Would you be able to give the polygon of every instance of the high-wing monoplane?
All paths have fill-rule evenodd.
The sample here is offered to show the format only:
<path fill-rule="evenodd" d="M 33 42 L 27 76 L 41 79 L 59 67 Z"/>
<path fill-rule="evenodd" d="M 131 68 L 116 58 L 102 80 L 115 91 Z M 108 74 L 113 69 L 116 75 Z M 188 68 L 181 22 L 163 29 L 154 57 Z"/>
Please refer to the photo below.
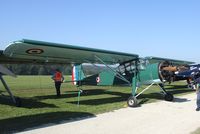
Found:
<path fill-rule="evenodd" d="M 157 84 L 163 92 L 165 100 L 169 101 L 173 101 L 173 95 L 167 92 L 162 85 L 162 83 L 167 82 L 171 82 L 175 75 L 174 75 L 177 70 L 177 66 L 192 64 L 193 62 L 178 60 L 162 58 L 154 57 L 150 57 L 140 58 L 139 55 L 135 54 L 126 53 L 113 51 L 98 49 L 82 47 L 63 44 L 54 43 L 39 41 L 23 39 L 18 41 L 12 42 L 6 49 L 1 51 L 0 60 L 0 64 L 8 63 L 10 64 L 15 63 L 19 64 L 23 63 L 44 64 L 73 64 L 72 80 L 74 84 L 79 86 L 85 84 L 92 85 L 110 85 L 121 84 L 131 86 L 132 92 L 127 102 L 130 107 L 138 106 L 137 97 L 152 86 L 152 85 Z M 105 70 L 99 71 L 92 75 L 86 76 L 83 69 L 83 63 L 89 63 L 94 67 L 98 67 L 97 63 L 101 65 L 99 66 L 104 66 Z M 4 81 L 4 85 L 12 98 L 14 103 L 18 106 L 20 105 L 20 100 L 15 98 L 6 84 L 1 75 L 2 82 Z M 148 84 L 148 86 L 140 92 L 137 91 L 139 85 L 143 84 Z M 1 71 L 2 74 L 12 74 L 9 72 Z"/>

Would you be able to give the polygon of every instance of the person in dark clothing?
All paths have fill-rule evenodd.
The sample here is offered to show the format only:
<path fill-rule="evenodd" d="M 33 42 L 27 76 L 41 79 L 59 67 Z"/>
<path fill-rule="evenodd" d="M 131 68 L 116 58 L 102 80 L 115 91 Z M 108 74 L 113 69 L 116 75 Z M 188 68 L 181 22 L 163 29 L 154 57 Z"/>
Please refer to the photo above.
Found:
<path fill-rule="evenodd" d="M 196 104 L 197 106 L 196 111 L 200 111 L 200 86 L 199 88 L 200 84 L 200 77 L 196 77 L 198 78 L 195 78 L 194 83 L 195 81 L 195 87 L 197 95 Z"/>
<path fill-rule="evenodd" d="M 59 98 L 60 96 L 60 90 L 61 84 L 64 80 L 64 78 L 60 70 L 58 69 L 57 68 L 53 76 L 52 75 L 52 79 L 53 79 L 55 83 L 56 93 Z"/>

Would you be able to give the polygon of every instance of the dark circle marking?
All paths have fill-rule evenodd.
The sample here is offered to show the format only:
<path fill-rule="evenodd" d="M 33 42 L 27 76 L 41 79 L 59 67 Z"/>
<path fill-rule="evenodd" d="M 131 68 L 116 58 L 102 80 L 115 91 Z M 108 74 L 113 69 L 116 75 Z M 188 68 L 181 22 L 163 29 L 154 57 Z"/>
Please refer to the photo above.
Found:
<path fill-rule="evenodd" d="M 26 53 L 31 54 L 40 54 L 44 52 L 44 50 L 37 48 L 34 48 L 26 50 Z"/>

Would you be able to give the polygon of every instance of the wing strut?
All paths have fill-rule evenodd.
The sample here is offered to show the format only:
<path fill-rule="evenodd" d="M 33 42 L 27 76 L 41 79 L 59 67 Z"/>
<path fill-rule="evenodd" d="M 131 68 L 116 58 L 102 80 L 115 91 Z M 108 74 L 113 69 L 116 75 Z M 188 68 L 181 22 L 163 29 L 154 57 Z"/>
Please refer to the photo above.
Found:
<path fill-rule="evenodd" d="M 10 96 L 14 104 L 18 107 L 22 106 L 21 105 L 21 100 L 19 98 L 15 98 L 11 91 L 7 85 L 4 79 L 3 78 L 2 74 L 0 74 L 0 79 L 3 85 Z"/>
<path fill-rule="evenodd" d="M 11 99 L 16 106 L 19 107 L 21 106 L 21 102 L 20 98 L 16 97 L 15 98 L 11 91 L 7 84 L 6 83 L 3 77 L 3 74 L 8 75 L 14 77 L 16 77 L 16 75 L 8 69 L 2 65 L 0 63 L 0 79 L 3 85 L 11 98 Z"/>
<path fill-rule="evenodd" d="M 95 55 L 95 59 L 96 58 L 101 62 L 109 69 L 113 72 L 117 74 L 116 77 L 117 77 L 122 80 L 126 82 L 131 86 L 130 80 L 129 82 L 123 75 L 122 75 L 110 67 L 99 57 Z"/>

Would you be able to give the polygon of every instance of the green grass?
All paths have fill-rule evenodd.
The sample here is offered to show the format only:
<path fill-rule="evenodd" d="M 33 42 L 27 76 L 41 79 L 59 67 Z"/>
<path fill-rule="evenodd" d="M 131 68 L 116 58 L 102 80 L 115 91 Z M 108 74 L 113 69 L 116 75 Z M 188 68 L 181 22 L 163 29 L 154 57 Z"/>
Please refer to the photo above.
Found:
<path fill-rule="evenodd" d="M 191 133 L 192 134 L 200 134 L 200 128 L 198 128 L 198 129 Z"/>
<path fill-rule="evenodd" d="M 81 94 L 80 101 L 80 106 L 77 105 L 78 96 L 77 92 L 77 88 L 70 83 L 63 83 L 62 85 L 61 92 L 62 96 L 58 99 L 55 95 L 54 83 L 49 76 L 18 76 L 18 78 L 5 77 L 5 79 L 10 88 L 11 88 L 14 95 L 21 98 L 22 102 L 22 107 L 15 107 L 10 100 L 4 97 L 0 96 L 0 133 L 15 132 L 23 131 L 28 128 L 39 127 L 46 124 L 58 124 L 67 121 L 75 120 L 81 117 L 93 117 L 97 114 L 106 112 L 111 111 L 125 107 L 127 107 L 126 102 L 127 99 L 130 95 L 131 91 L 130 87 L 110 86 L 102 87 L 104 86 L 84 86 L 81 88 L 85 91 Z M 138 98 L 140 103 L 140 104 L 147 103 L 157 100 L 163 100 L 163 96 L 159 93 L 160 91 L 157 86 L 153 86 L 150 91 L 148 90 Z M 184 94 L 192 91 L 187 89 L 182 81 L 177 83 L 172 83 L 176 85 L 167 86 L 168 90 L 172 93 L 176 95 Z M 8 96 L 4 89 L 2 85 L 0 85 L 0 93 Z M 71 80 L 69 76 L 66 76 L 67 80 Z M 178 88 L 175 91 L 174 88 Z"/>

